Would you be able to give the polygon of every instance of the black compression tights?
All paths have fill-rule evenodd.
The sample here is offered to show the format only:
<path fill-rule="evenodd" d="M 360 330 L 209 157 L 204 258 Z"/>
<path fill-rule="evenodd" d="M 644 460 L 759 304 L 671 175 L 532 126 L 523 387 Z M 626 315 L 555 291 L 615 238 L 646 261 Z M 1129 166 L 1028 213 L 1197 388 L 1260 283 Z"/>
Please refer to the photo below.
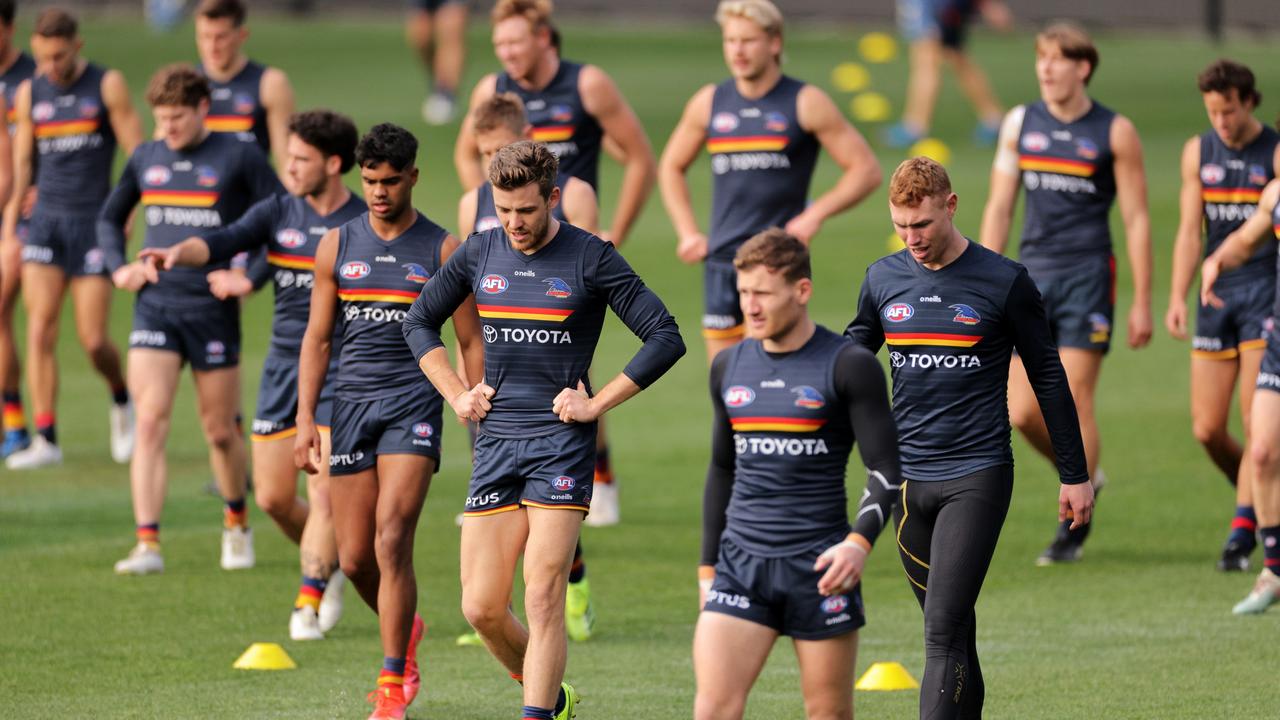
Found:
<path fill-rule="evenodd" d="M 978 720 L 981 716 L 985 689 L 976 650 L 976 619 L 974 609 L 1010 503 L 1014 473 L 1011 466 L 997 466 L 954 480 L 936 482 L 904 481 L 901 500 L 894 509 L 899 551 L 907 576 L 924 612 L 926 663 L 920 695 L 920 720 Z"/>

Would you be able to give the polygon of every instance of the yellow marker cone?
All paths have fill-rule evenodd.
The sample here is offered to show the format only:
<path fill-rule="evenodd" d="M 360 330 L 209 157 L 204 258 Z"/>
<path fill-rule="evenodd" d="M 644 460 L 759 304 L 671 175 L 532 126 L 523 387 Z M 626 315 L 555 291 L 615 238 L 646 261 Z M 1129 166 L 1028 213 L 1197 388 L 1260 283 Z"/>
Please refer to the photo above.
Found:
<path fill-rule="evenodd" d="M 874 662 L 854 686 L 858 690 L 885 691 L 919 689 L 919 684 L 911 675 L 904 666 L 897 662 Z"/>
<path fill-rule="evenodd" d="M 867 62 L 878 64 L 888 63 L 896 57 L 897 51 L 897 42 L 891 35 L 881 32 L 873 32 L 865 34 L 859 41 L 858 48 L 860 53 Z"/>
<path fill-rule="evenodd" d="M 297 665 L 280 645 L 276 643 L 254 643 L 233 663 L 233 668 L 245 670 L 281 670 L 296 669 Z"/>
<path fill-rule="evenodd" d="M 887 240 L 886 246 L 889 252 L 895 253 L 903 249 L 905 245 L 899 236 L 895 233 L 890 233 Z"/>
<path fill-rule="evenodd" d="M 850 108 L 853 118 L 860 122 L 872 123 L 885 121 L 889 119 L 891 112 L 891 107 L 887 98 L 879 93 L 873 92 L 864 92 L 855 96 L 850 103 Z"/>
<path fill-rule="evenodd" d="M 844 62 L 836 65 L 832 72 L 832 81 L 837 90 L 844 92 L 858 92 L 866 88 L 870 83 L 870 74 L 863 65 L 853 62 Z"/>
<path fill-rule="evenodd" d="M 909 153 L 912 156 L 925 156 L 934 160 L 943 165 L 947 165 L 951 157 L 951 152 L 948 146 L 943 142 L 935 138 L 924 138 L 916 143 L 910 148 Z"/>

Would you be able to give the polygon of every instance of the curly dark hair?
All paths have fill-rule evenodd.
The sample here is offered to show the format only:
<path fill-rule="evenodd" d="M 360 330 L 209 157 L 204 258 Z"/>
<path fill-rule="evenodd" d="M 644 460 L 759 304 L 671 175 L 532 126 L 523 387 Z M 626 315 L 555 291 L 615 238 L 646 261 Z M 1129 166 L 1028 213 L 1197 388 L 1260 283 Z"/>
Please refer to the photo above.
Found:
<path fill-rule="evenodd" d="M 356 163 L 361 167 L 373 167 L 385 162 L 397 171 L 402 171 L 415 163 L 418 146 L 418 142 L 414 135 L 404 128 L 391 123 L 383 123 L 373 127 L 360 141 L 355 152 Z"/>
<path fill-rule="evenodd" d="M 341 161 L 340 172 L 345 173 L 354 166 L 356 148 L 359 138 L 356 126 L 348 116 L 326 109 L 317 109 L 294 114 L 289 121 L 289 132 L 295 134 L 305 143 L 317 149 L 326 157 L 338 156 Z"/>

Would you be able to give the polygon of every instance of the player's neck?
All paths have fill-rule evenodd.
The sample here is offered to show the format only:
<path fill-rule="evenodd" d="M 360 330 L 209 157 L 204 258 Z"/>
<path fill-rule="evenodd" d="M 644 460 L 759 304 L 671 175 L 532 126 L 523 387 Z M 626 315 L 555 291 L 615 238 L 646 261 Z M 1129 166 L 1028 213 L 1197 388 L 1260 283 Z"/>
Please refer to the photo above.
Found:
<path fill-rule="evenodd" d="M 1091 110 L 1093 102 L 1087 93 L 1081 90 L 1060 103 L 1046 100 L 1046 106 L 1050 114 L 1059 121 L 1065 123 L 1071 123 L 1077 121 Z"/>
<path fill-rule="evenodd" d="M 187 144 L 176 150 L 176 152 L 187 153 L 192 151 L 197 148 L 207 140 L 211 133 L 208 128 L 202 126 L 200 132 Z"/>
<path fill-rule="evenodd" d="M 392 220 L 384 220 L 379 218 L 371 213 L 369 215 L 370 225 L 375 234 L 382 240 L 389 242 L 401 236 L 417 222 L 417 212 L 410 204 L 401 215 Z"/>
<path fill-rule="evenodd" d="M 88 66 L 88 61 L 84 58 L 77 58 L 74 71 L 64 84 L 53 80 L 54 85 L 61 88 L 69 88 L 75 84 L 82 77 Z"/>
<path fill-rule="evenodd" d="M 735 79 L 735 87 L 741 96 L 749 100 L 757 100 L 772 90 L 778 83 L 782 76 L 780 66 L 773 64 L 759 76 L 751 79 L 741 78 Z"/>
<path fill-rule="evenodd" d="M 305 197 L 307 203 L 319 216 L 326 217 L 347 203 L 351 195 L 350 190 L 339 180 L 327 182 L 325 188 L 319 193 L 315 195 L 309 195 Z"/>
<path fill-rule="evenodd" d="M 247 55 L 240 52 L 226 70 L 218 70 L 207 67 L 203 68 L 204 74 L 210 79 L 216 82 L 223 83 L 228 82 L 240 73 L 249 62 Z"/>
<path fill-rule="evenodd" d="M 797 322 L 785 333 L 781 336 L 776 338 L 767 338 L 762 341 L 762 347 L 766 352 L 775 354 L 790 353 L 800 349 L 812 338 L 816 331 L 816 324 L 805 311 L 802 318 Z"/>
<path fill-rule="evenodd" d="M 553 54 L 549 55 L 544 61 L 535 65 L 527 78 L 517 79 L 517 83 L 527 90 L 540 91 L 552 82 L 560 68 L 561 59 Z"/>
<path fill-rule="evenodd" d="M 0 57 L 0 74 L 7 73 L 19 59 L 21 52 L 15 45 L 10 44 L 6 51 Z"/>
<path fill-rule="evenodd" d="M 953 228 L 945 249 L 935 262 L 922 262 L 922 266 L 931 271 L 938 271 L 954 262 L 968 249 L 969 241 L 957 229 Z"/>
<path fill-rule="evenodd" d="M 1249 126 L 1239 139 L 1234 142 L 1224 142 L 1224 145 L 1233 150 L 1241 150 L 1254 142 L 1261 133 L 1263 128 L 1262 122 L 1255 117 L 1251 117 Z"/>

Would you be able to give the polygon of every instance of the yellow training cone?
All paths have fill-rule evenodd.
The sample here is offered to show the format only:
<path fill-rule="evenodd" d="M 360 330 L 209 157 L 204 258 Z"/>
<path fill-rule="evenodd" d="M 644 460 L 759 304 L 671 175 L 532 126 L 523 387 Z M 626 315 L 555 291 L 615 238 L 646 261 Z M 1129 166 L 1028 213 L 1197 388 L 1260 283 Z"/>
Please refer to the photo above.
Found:
<path fill-rule="evenodd" d="M 891 35 L 881 32 L 871 32 L 866 34 L 859 40 L 858 47 L 860 53 L 866 61 L 877 64 L 888 63 L 896 57 L 897 49 L 897 42 Z"/>
<path fill-rule="evenodd" d="M 850 102 L 850 109 L 855 121 L 869 123 L 882 122 L 889 119 L 891 112 L 891 107 L 889 101 L 884 95 L 874 92 L 864 92 L 855 96 Z"/>
<path fill-rule="evenodd" d="M 872 664 L 854 687 L 858 690 L 885 691 L 919 689 L 919 684 L 899 662 L 877 662 Z"/>
<path fill-rule="evenodd" d="M 924 138 L 916 143 L 910 148 L 909 153 L 912 156 L 923 156 L 928 157 L 943 165 L 947 165 L 951 157 L 951 149 L 943 142 L 935 138 Z"/>
<path fill-rule="evenodd" d="M 247 670 L 279 670 L 296 669 L 297 665 L 278 643 L 254 643 L 233 663 L 233 668 Z"/>
<path fill-rule="evenodd" d="M 887 240 L 886 246 L 889 252 L 895 253 L 903 249 L 905 245 L 901 238 L 895 233 L 890 233 Z"/>
<path fill-rule="evenodd" d="M 844 62 L 836 65 L 832 72 L 832 81 L 837 90 L 844 92 L 857 92 L 866 88 L 870 83 L 870 74 L 863 65 L 853 62 Z"/>

